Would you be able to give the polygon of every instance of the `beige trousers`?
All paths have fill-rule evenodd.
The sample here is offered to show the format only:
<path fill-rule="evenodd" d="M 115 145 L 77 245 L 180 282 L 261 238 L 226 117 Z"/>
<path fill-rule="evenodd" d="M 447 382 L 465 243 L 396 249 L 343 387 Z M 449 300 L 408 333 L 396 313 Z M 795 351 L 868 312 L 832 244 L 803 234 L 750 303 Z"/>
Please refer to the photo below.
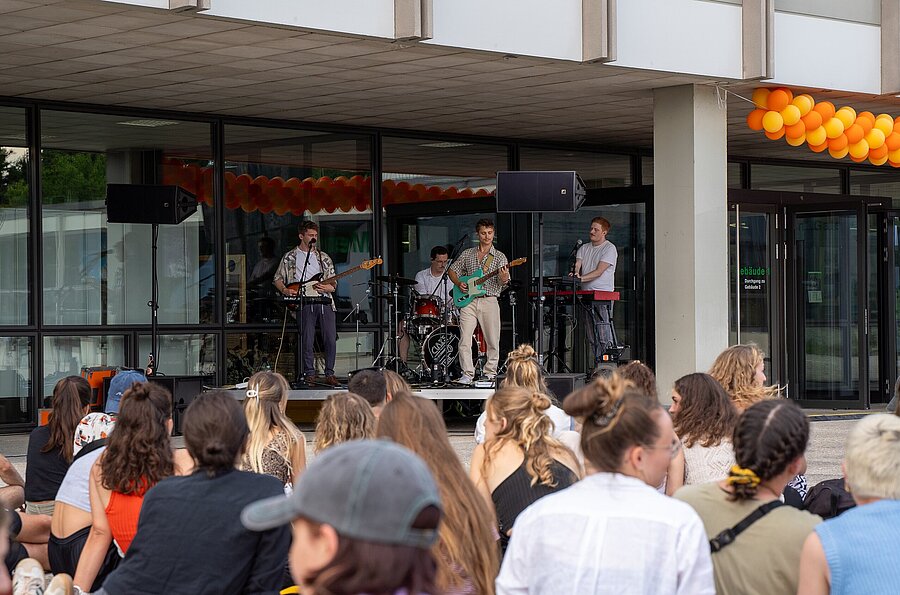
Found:
<path fill-rule="evenodd" d="M 483 371 L 486 376 L 492 377 L 496 375 L 499 361 L 499 345 L 501 321 L 498 301 L 496 297 L 482 297 L 474 299 L 472 303 L 460 310 L 460 328 L 461 336 L 459 344 L 459 359 L 462 373 L 470 377 L 474 377 L 474 363 L 472 359 L 472 348 L 473 334 L 479 323 L 487 345 L 487 360 Z"/>

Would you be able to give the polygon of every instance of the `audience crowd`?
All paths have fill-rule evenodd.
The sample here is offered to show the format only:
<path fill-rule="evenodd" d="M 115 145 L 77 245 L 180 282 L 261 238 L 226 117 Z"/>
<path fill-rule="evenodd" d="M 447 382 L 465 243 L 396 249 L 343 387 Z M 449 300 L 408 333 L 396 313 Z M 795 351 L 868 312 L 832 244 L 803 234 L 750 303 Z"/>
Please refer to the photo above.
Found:
<path fill-rule="evenodd" d="M 721 353 L 708 372 L 688 373 L 671 386 L 671 407 L 662 407 L 652 369 L 634 360 L 568 395 L 553 395 L 546 384 L 533 348 L 524 344 L 508 354 L 503 380 L 483 405 L 468 470 L 454 450 L 441 411 L 433 401 L 415 395 L 401 376 L 387 370 L 365 369 L 352 374 L 347 391 L 328 396 L 318 414 L 308 468 L 307 438 L 287 416 L 289 385 L 279 373 L 264 371 L 250 377 L 242 404 L 227 391 L 213 390 L 194 398 L 182 417 L 183 444 L 173 440 L 173 395 L 141 374 L 123 374 L 110 388 L 104 413 L 91 411 L 91 386 L 80 377 L 62 378 L 53 390 L 49 423 L 31 432 L 24 480 L 6 458 L 0 457 L 0 549 L 8 570 L 0 572 L 0 594 L 278 594 L 346 595 L 659 594 L 872 594 L 897 592 L 900 573 L 892 558 L 900 539 L 900 413 L 867 415 L 850 431 L 845 450 L 842 478 L 807 489 L 805 475 L 810 426 L 806 413 L 765 381 L 763 353 L 754 345 L 734 345 Z M 827 488 L 831 506 L 820 505 Z"/>

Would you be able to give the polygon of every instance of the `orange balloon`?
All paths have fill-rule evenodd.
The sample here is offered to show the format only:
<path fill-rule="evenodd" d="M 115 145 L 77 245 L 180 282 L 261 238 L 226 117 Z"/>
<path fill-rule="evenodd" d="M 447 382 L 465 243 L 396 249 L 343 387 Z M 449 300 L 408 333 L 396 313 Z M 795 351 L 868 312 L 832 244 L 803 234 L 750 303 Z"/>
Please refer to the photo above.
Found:
<path fill-rule="evenodd" d="M 837 150 L 829 149 L 829 153 L 833 158 L 837 159 L 841 159 L 847 156 L 849 150 L 846 146 L 841 149 Z"/>
<path fill-rule="evenodd" d="M 763 109 L 754 109 L 748 114 L 746 119 L 748 127 L 752 130 L 757 131 L 763 130 L 763 118 L 767 112 Z"/>
<path fill-rule="evenodd" d="M 850 154 L 852 158 L 863 159 L 867 156 L 869 151 L 869 146 L 865 139 L 860 141 L 849 146 L 850 148 Z"/>
<path fill-rule="evenodd" d="M 845 130 L 846 135 L 850 144 L 854 144 L 858 142 L 864 138 L 865 132 L 863 128 L 858 124 L 855 123 Z"/>
<path fill-rule="evenodd" d="M 865 133 L 867 134 L 873 129 L 874 125 L 874 117 L 869 117 L 873 115 L 868 112 L 863 112 L 857 117 L 856 122 L 858 124 L 862 127 Z"/>
<path fill-rule="evenodd" d="M 893 132 L 894 124 L 893 119 L 889 115 L 885 114 L 881 114 L 876 118 L 874 127 L 880 130 L 887 136 Z"/>
<path fill-rule="evenodd" d="M 854 110 L 848 106 L 844 106 L 837 110 L 834 116 L 839 119 L 844 124 L 845 128 L 851 126 L 855 122 L 856 118 L 856 114 Z"/>
<path fill-rule="evenodd" d="M 889 160 L 893 162 L 900 162 L 900 149 L 897 150 L 889 151 Z"/>
<path fill-rule="evenodd" d="M 769 139 L 774 140 L 778 140 L 785 136 L 785 131 L 783 127 L 778 130 L 778 131 L 774 133 L 767 131 L 766 130 L 765 134 Z"/>
<path fill-rule="evenodd" d="M 824 142 L 818 145 L 809 144 L 810 149 L 814 152 L 819 153 L 825 151 L 828 147 L 828 146 L 827 142 Z"/>
<path fill-rule="evenodd" d="M 801 111 L 801 116 L 805 116 L 806 114 L 810 112 L 814 104 L 814 99 L 810 95 L 806 94 L 802 94 L 795 97 L 794 98 L 791 103 L 797 107 Z"/>
<path fill-rule="evenodd" d="M 889 154 L 889 149 L 884 145 L 879 146 L 881 147 L 875 148 L 870 148 L 868 156 L 871 159 L 876 159 L 887 158 Z"/>
<path fill-rule="evenodd" d="M 782 114 L 781 115 L 785 125 L 787 126 L 795 124 L 799 121 L 802 115 L 799 108 L 792 104 L 790 104 L 778 113 Z"/>
<path fill-rule="evenodd" d="M 775 134 L 784 127 L 784 121 L 780 113 L 776 111 L 768 111 L 763 117 L 762 123 L 766 132 Z"/>
<path fill-rule="evenodd" d="M 867 157 L 855 157 L 852 155 L 850 155 L 851 160 L 857 163 L 860 163 L 865 161 Z"/>
<path fill-rule="evenodd" d="M 844 124 L 839 118 L 833 117 L 825 122 L 823 126 L 826 132 L 826 136 L 830 139 L 836 138 L 844 133 Z"/>
<path fill-rule="evenodd" d="M 893 167 L 898 168 L 900 168 L 900 162 L 896 162 L 892 161 L 889 160 L 889 164 Z"/>
<path fill-rule="evenodd" d="M 880 166 L 886 163 L 888 160 L 887 156 L 884 156 L 880 158 L 873 158 L 870 154 L 869 160 L 873 165 Z"/>
<path fill-rule="evenodd" d="M 768 97 L 767 108 L 771 110 L 779 112 L 785 108 L 791 102 L 792 98 L 789 91 L 783 88 L 779 88 L 771 92 Z"/>
<path fill-rule="evenodd" d="M 835 114 L 835 108 L 832 103 L 827 101 L 823 101 L 816 104 L 812 109 L 819 113 L 822 117 L 823 121 L 827 121 L 832 118 Z"/>
<path fill-rule="evenodd" d="M 785 127 L 786 137 L 790 139 L 795 139 L 805 137 L 806 132 L 806 128 L 802 121 L 790 126 Z"/>
<path fill-rule="evenodd" d="M 816 146 L 821 145 L 826 143 L 827 139 L 827 135 L 824 126 L 821 126 L 813 130 L 807 132 L 807 138 L 810 145 Z"/>
<path fill-rule="evenodd" d="M 885 136 L 882 131 L 876 128 L 873 128 L 866 134 L 865 139 L 868 144 L 870 148 L 876 148 L 880 147 L 884 144 L 885 140 Z"/>
<path fill-rule="evenodd" d="M 788 137 L 786 134 L 785 138 L 787 143 L 791 146 L 801 146 L 806 143 L 806 136 L 804 132 L 800 137 L 794 138 Z"/>
<path fill-rule="evenodd" d="M 762 87 L 754 90 L 751 98 L 753 102 L 756 107 L 764 110 L 768 109 L 768 97 L 771 91 L 767 88 Z"/>
<path fill-rule="evenodd" d="M 812 110 L 805 116 L 800 119 L 806 127 L 807 131 L 814 130 L 820 127 L 823 123 L 823 117 L 819 112 Z"/>
<path fill-rule="evenodd" d="M 891 132 L 887 137 L 885 141 L 885 144 L 890 152 L 899 149 L 900 149 L 900 133 L 896 132 Z"/>
<path fill-rule="evenodd" d="M 848 146 L 848 140 L 845 134 L 841 134 L 841 135 L 828 141 L 828 146 L 830 151 L 838 151 Z"/>

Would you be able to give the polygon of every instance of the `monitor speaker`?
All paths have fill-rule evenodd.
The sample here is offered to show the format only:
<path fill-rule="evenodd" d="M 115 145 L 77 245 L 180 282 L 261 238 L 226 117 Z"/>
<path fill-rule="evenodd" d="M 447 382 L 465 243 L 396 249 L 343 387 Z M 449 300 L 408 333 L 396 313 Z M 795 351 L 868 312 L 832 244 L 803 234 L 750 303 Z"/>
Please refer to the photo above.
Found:
<path fill-rule="evenodd" d="M 106 203 L 109 223 L 178 224 L 197 211 L 196 196 L 178 186 L 172 185 L 108 184 Z"/>
<path fill-rule="evenodd" d="M 544 379 L 550 391 L 557 399 L 561 404 L 567 396 L 576 390 L 583 387 L 585 383 L 585 374 L 563 373 L 557 374 L 547 374 Z"/>
<path fill-rule="evenodd" d="M 185 411 L 190 404 L 204 390 L 204 383 L 208 381 L 208 377 L 204 376 L 151 376 L 147 380 L 165 387 L 171 392 L 173 399 L 173 409 L 174 435 L 180 435 Z"/>
<path fill-rule="evenodd" d="M 501 171 L 497 175 L 496 203 L 498 212 L 574 212 L 581 206 L 586 195 L 584 183 L 575 171 Z"/>

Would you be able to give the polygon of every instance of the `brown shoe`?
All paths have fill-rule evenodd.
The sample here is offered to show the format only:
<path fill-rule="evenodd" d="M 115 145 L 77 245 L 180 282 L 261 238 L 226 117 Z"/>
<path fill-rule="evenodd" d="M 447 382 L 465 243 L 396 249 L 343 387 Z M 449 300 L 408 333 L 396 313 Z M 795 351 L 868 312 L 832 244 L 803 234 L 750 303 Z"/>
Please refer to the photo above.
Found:
<path fill-rule="evenodd" d="M 329 375 L 324 378 L 323 382 L 328 385 L 333 387 L 337 387 L 342 385 L 334 375 Z"/>

